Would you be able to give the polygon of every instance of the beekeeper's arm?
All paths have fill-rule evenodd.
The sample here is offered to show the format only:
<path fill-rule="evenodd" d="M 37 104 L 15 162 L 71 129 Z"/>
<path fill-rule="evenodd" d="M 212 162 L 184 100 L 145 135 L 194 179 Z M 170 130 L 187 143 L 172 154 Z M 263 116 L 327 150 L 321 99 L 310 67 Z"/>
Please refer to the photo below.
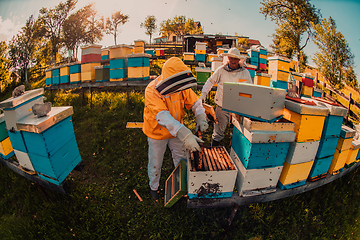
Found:
<path fill-rule="evenodd" d="M 166 128 L 170 133 L 172 135 L 179 138 L 183 143 L 185 148 L 190 150 L 193 151 L 201 151 L 201 149 L 198 143 L 198 142 L 203 143 L 203 141 L 197 137 L 186 127 L 178 121 L 172 117 L 169 111 L 161 111 L 156 115 L 156 119 L 158 123 L 158 124 Z"/>
<path fill-rule="evenodd" d="M 207 80 L 204 85 L 202 89 L 202 90 L 201 94 L 199 98 L 202 101 L 200 102 L 205 102 L 206 97 L 208 93 L 209 93 L 213 86 L 219 82 L 220 68 L 218 68 Z"/>

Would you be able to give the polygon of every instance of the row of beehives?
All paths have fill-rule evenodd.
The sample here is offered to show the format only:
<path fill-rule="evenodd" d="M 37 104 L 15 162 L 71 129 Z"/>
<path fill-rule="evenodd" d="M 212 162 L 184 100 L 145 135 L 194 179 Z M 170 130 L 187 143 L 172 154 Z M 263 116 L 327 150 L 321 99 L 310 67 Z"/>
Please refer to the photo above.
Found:
<path fill-rule="evenodd" d="M 42 104 L 44 99 L 42 95 L 44 91 L 43 88 L 27 91 L 21 96 L 9 98 L 0 103 L 0 108 L 4 113 L 0 115 L 0 156 L 6 160 L 15 155 L 21 169 L 30 174 L 36 174 L 41 178 L 53 184 L 60 185 L 74 168 L 80 163 L 81 159 L 74 132 L 71 116 L 73 112 L 73 107 L 52 107 L 50 112 L 48 112 L 46 116 L 40 117 L 35 116 L 32 112 L 32 107 L 36 104 Z"/>
<path fill-rule="evenodd" d="M 224 92 L 223 109 L 233 114 L 232 122 L 234 126 L 232 136 L 230 156 L 237 169 L 213 172 L 199 171 L 192 171 L 188 166 L 188 198 L 208 197 L 219 198 L 232 196 L 235 184 L 239 196 L 249 196 L 273 192 L 277 189 L 288 189 L 302 186 L 308 181 L 314 181 L 330 174 L 334 175 L 339 173 L 346 167 L 359 160 L 360 141 L 354 139 L 356 131 L 342 124 L 344 116 L 348 113 L 346 108 L 325 101 L 303 98 L 297 101 L 285 99 L 286 90 L 241 83 L 239 84 L 224 83 Z M 217 184 L 217 192 L 211 191 L 204 195 L 203 186 L 214 186 L 210 184 Z M 201 196 L 198 194 L 201 188 Z"/>
<path fill-rule="evenodd" d="M 128 80 L 132 81 L 149 79 L 150 69 L 149 58 L 154 55 L 159 56 L 164 56 L 164 49 L 145 49 L 145 42 L 141 40 L 137 40 L 134 47 L 124 44 L 111 46 L 103 49 L 101 45 L 90 45 L 81 47 L 81 62 L 65 64 L 51 68 L 45 70 L 46 76 L 46 85 L 53 85 L 86 82 L 121 81 Z"/>

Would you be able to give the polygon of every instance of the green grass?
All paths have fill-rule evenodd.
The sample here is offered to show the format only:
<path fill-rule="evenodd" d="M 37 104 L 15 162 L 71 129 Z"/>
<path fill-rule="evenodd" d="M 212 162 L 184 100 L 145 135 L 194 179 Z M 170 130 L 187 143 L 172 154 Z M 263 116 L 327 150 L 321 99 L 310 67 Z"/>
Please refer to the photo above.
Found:
<path fill-rule="evenodd" d="M 143 89 L 137 88 L 126 91 L 126 88 L 105 88 L 93 93 L 91 102 L 89 91 L 85 92 L 84 99 L 81 90 L 58 91 L 53 93 L 53 106 L 74 106 L 73 121 L 76 137 L 84 167 L 83 171 L 74 171 L 66 178 L 71 192 L 67 195 L 45 189 L 47 197 L 36 184 L 29 181 L 0 164 L 0 239 L 170 239 L 330 239 L 359 239 L 360 203 L 360 174 L 353 172 L 327 185 L 306 193 L 268 203 L 240 206 L 230 226 L 226 225 L 233 208 L 187 209 L 186 198 L 182 199 L 169 209 L 163 207 L 163 198 L 158 205 L 151 198 L 149 193 L 147 171 L 147 139 L 140 129 L 125 129 L 126 122 L 142 122 L 144 102 Z M 165 181 L 174 168 L 169 150 L 165 156 L 160 183 L 160 193 L 163 197 Z M 184 123 L 192 129 L 196 126 L 191 111 L 187 111 Z M 209 145 L 212 128 L 211 124 L 204 136 L 205 140 Z M 223 143 L 229 150 L 230 134 L 228 129 Z M 135 188 L 144 201 L 139 201 L 133 192 Z M 45 96 L 51 100 L 50 93 L 46 90 Z"/>

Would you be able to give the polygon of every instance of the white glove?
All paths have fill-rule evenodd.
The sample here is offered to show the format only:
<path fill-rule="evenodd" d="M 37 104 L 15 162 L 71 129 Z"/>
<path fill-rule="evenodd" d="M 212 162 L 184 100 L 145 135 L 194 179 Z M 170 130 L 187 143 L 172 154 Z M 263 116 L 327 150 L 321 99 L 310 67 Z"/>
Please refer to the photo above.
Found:
<path fill-rule="evenodd" d="M 183 143 L 185 148 L 191 151 L 201 151 L 201 147 L 199 146 L 198 142 L 203 143 L 204 141 L 194 135 L 189 129 L 184 126 L 180 128 L 177 134 L 177 136 Z"/>
<path fill-rule="evenodd" d="M 201 94 L 199 98 L 201 101 L 201 102 L 205 102 L 205 101 L 207 94 L 208 93 L 202 92 L 201 93 Z"/>
<path fill-rule="evenodd" d="M 205 114 L 200 114 L 196 116 L 196 121 L 195 134 L 200 129 L 201 132 L 203 132 L 207 130 L 208 126 L 209 126 L 207 121 L 206 116 Z"/>

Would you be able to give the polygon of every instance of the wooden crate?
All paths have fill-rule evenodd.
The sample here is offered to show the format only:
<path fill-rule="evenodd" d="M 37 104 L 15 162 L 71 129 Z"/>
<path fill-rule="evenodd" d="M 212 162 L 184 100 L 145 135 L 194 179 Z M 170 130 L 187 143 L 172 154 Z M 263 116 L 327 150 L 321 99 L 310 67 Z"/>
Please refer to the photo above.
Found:
<path fill-rule="evenodd" d="M 269 121 L 271 122 L 282 116 L 284 106 L 286 91 L 281 89 L 277 89 L 269 87 L 257 85 L 246 83 L 235 83 L 225 82 L 223 85 L 224 92 L 223 105 L 223 110 L 231 112 L 252 118 L 262 121 Z"/>
<path fill-rule="evenodd" d="M 329 112 L 329 109 L 325 107 L 309 105 L 294 101 L 290 100 L 285 100 L 284 118 L 288 119 L 290 121 L 295 123 L 295 131 L 297 135 L 296 138 L 296 142 L 305 142 L 316 141 L 320 140 L 325 120 L 325 116 L 328 116 Z"/>
<path fill-rule="evenodd" d="M 233 117 L 232 122 L 234 126 L 231 146 L 243 164 L 246 169 L 260 169 L 276 167 L 284 164 L 289 147 L 290 142 L 293 142 L 295 138 L 295 131 L 289 131 L 249 130 L 242 125 Z M 270 125 L 274 125 L 273 129 L 280 128 L 275 125 L 282 125 L 282 123 L 266 123 L 264 128 L 268 129 Z"/>
<path fill-rule="evenodd" d="M 254 80 L 254 84 L 259 85 L 266 86 L 270 87 L 271 76 L 270 74 L 262 73 L 256 73 Z"/>
<path fill-rule="evenodd" d="M 203 171 L 192 171 L 190 164 L 187 164 L 187 175 L 188 195 L 189 199 L 204 198 L 224 198 L 231 197 L 233 194 L 235 184 L 235 180 L 237 175 L 238 170 L 235 167 L 235 170 Z M 227 152 L 225 147 L 221 147 L 225 152 L 232 163 L 234 163 Z M 187 151 L 187 162 L 190 163 L 190 155 Z"/>
<path fill-rule="evenodd" d="M 339 151 L 337 148 L 335 152 L 335 153 L 328 171 L 330 174 L 334 175 L 338 174 L 345 165 L 348 155 L 350 151 L 350 149 L 342 151 Z"/>
<path fill-rule="evenodd" d="M 246 169 L 238 157 L 233 149 L 230 150 L 230 155 L 236 166 L 238 170 L 237 176 L 235 184 L 238 194 L 243 197 L 250 196 L 260 195 L 276 191 L 277 183 L 282 170 L 283 166 L 279 166 L 270 168 L 258 169 Z"/>
<path fill-rule="evenodd" d="M 289 189 L 300 186 L 305 184 L 310 172 L 313 165 L 314 161 L 312 161 L 296 164 L 289 164 L 289 163 L 285 161 L 282 172 L 279 179 L 278 186 L 282 189 Z"/>
<path fill-rule="evenodd" d="M 295 164 L 302 163 L 310 161 L 314 161 L 319 145 L 320 141 L 313 141 L 311 142 L 294 142 L 290 143 L 290 144 L 287 155 L 286 160 L 289 164 Z"/>

